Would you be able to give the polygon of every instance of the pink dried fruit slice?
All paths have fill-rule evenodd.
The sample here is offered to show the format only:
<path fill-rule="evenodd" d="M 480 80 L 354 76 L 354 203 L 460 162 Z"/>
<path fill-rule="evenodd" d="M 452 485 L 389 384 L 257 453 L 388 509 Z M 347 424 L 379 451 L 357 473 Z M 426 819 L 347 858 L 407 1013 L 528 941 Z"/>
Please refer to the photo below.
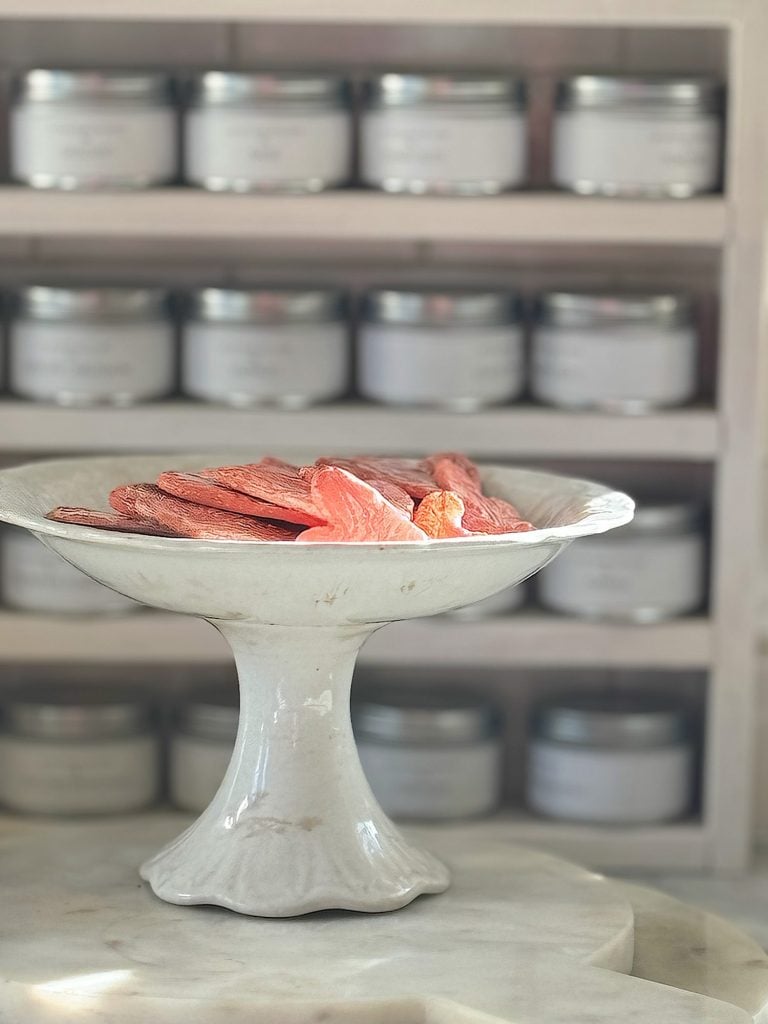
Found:
<path fill-rule="evenodd" d="M 177 536 L 173 531 L 153 521 L 142 519 L 116 512 L 110 512 L 73 507 L 57 507 L 47 514 L 46 518 L 53 521 L 97 528 L 106 530 L 147 535 L 164 536 Z"/>
<path fill-rule="evenodd" d="M 435 465 L 442 460 L 447 460 L 453 463 L 455 466 L 464 471 L 466 478 L 474 483 L 476 490 L 482 492 L 482 484 L 480 474 L 477 466 L 466 456 L 461 453 L 453 452 L 441 452 L 429 456 L 423 460 L 422 464 L 427 472 L 431 475 L 433 474 Z"/>
<path fill-rule="evenodd" d="M 415 500 L 420 500 L 435 489 L 435 483 L 429 471 L 417 460 L 401 459 L 386 457 L 361 456 L 353 458 L 324 458 L 316 460 L 316 465 L 334 465 L 351 473 L 361 479 L 376 486 L 378 481 L 386 481 L 401 488 Z"/>
<path fill-rule="evenodd" d="M 310 483 L 301 476 L 298 468 L 283 464 L 279 465 L 257 463 L 239 466 L 212 467 L 201 471 L 201 475 L 223 486 L 298 513 L 303 513 L 300 520 L 293 519 L 305 525 L 319 525 L 326 521 L 313 502 Z"/>
<path fill-rule="evenodd" d="M 199 539 L 212 539 L 287 541 L 295 538 L 297 531 L 284 525 L 223 510 L 203 506 L 163 493 L 160 489 L 151 485 L 141 485 L 136 488 L 135 499 L 136 510 L 139 514 L 156 520 L 182 536 Z"/>
<path fill-rule="evenodd" d="M 465 508 L 462 525 L 472 533 L 498 534 L 513 532 L 526 532 L 534 529 L 533 525 L 523 519 L 515 507 L 502 499 L 483 495 L 479 485 L 474 478 L 474 474 L 452 456 L 444 456 L 435 460 L 432 466 L 434 478 L 442 489 L 454 491 L 462 498 Z"/>
<path fill-rule="evenodd" d="M 307 522 L 311 517 L 304 513 L 295 511 L 255 498 L 243 493 L 221 485 L 199 474 L 170 471 L 160 474 L 156 484 L 163 492 L 188 501 L 208 507 L 217 508 L 242 514 L 303 525 L 314 525 L 317 521 Z"/>
<path fill-rule="evenodd" d="M 312 475 L 311 486 L 313 499 L 326 517 L 328 525 L 310 528 L 300 535 L 297 542 L 400 541 L 426 541 L 426 534 L 414 524 L 406 514 L 399 510 L 370 485 L 342 469 L 332 466 L 322 466 Z"/>
<path fill-rule="evenodd" d="M 464 503 L 459 495 L 451 491 L 433 491 L 422 500 L 414 514 L 413 522 L 431 538 L 441 539 L 471 536 L 470 532 L 462 526 L 462 519 L 465 509 Z"/>

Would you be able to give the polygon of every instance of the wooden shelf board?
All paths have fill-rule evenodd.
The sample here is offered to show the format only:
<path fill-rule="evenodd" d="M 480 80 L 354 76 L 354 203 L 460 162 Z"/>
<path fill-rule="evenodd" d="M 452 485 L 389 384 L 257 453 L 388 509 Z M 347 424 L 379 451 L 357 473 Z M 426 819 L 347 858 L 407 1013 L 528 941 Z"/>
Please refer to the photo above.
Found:
<path fill-rule="evenodd" d="M 371 665 L 500 667 L 511 666 L 551 667 L 634 666 L 644 669 L 673 669 L 707 668 L 711 659 L 711 624 L 705 617 L 693 617 L 654 626 L 637 627 L 583 622 L 532 611 L 472 624 L 443 618 L 394 624 L 373 635 L 361 652 L 361 663 Z M 114 617 L 54 617 L 5 611 L 0 614 L 0 661 L 32 663 L 41 659 L 54 662 L 213 663 L 229 660 L 231 656 L 226 643 L 214 629 L 194 619 L 163 613 L 146 612 Z"/>
<path fill-rule="evenodd" d="M 5 449 L 17 452 L 62 452 L 208 450 L 245 446 L 248 438 L 262 449 L 348 451 L 413 454 L 456 448 L 484 456 L 523 457 L 608 457 L 710 460 L 718 454 L 719 436 L 717 415 L 712 409 L 699 407 L 634 417 L 565 412 L 527 405 L 499 407 L 463 416 L 437 410 L 384 407 L 354 402 L 316 407 L 296 414 L 270 409 L 236 410 L 180 400 L 156 403 L 127 409 L 105 407 L 76 409 L 36 404 L 9 398 L 0 399 L 0 433 Z"/>
<path fill-rule="evenodd" d="M 0 18 L 73 20 L 77 18 L 99 20 L 285 22 L 375 24 L 489 24 L 638 25 L 668 27 L 679 25 L 727 25 L 739 17 L 744 6 L 736 0 L 675 0 L 674 4 L 661 0 L 646 0 L 641 4 L 633 0 L 604 0 L 598 5 L 585 5 L 582 0 L 539 0 L 534 6 L 524 0 L 476 0 L 469 5 L 463 0 L 434 0 L 427 4 L 414 4 L 408 0 L 390 0 L 385 5 L 376 0 L 325 0 L 321 5 L 314 0 L 205 0 L 166 0 L 161 5 L 155 0 L 1 0 Z"/>
<path fill-rule="evenodd" d="M 121 194 L 49 192 L 4 185 L 0 190 L 0 237 L 65 238 L 300 240 L 330 240 L 345 242 L 398 241 L 402 242 L 652 244 L 720 246 L 729 235 L 728 203 L 720 196 L 682 202 L 671 200 L 648 201 L 593 199 L 550 193 L 517 193 L 471 201 L 465 198 L 396 196 L 351 189 L 306 196 L 224 195 L 193 189 L 171 188 Z"/>

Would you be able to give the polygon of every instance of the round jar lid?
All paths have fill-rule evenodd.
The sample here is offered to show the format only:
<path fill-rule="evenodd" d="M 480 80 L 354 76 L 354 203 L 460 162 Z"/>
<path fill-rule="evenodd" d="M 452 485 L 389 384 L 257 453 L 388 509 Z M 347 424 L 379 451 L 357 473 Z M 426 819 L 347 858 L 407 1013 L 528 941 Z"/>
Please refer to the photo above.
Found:
<path fill-rule="evenodd" d="M 74 70 L 34 68 L 17 75 L 15 81 L 15 92 L 19 99 L 37 102 L 48 102 L 80 100 L 99 101 L 124 101 L 169 100 L 173 92 L 173 79 L 166 73 L 108 70 Z"/>
<path fill-rule="evenodd" d="M 662 534 L 684 532 L 701 527 L 704 516 L 704 509 L 699 501 L 687 499 L 669 499 L 649 498 L 645 499 L 641 497 L 637 502 L 633 520 L 615 533 L 629 532 L 647 534 Z"/>
<path fill-rule="evenodd" d="M 426 291 L 383 289 L 369 293 L 366 302 L 366 319 L 378 323 L 425 326 L 482 325 L 493 325 L 516 322 L 519 318 L 519 302 L 516 296 L 506 292 Z"/>
<path fill-rule="evenodd" d="M 291 102 L 300 103 L 335 103 L 347 99 L 348 85 L 345 79 L 333 74 L 281 71 L 250 73 L 210 70 L 200 73 L 191 80 L 191 94 L 193 102 L 220 105 L 249 105 L 255 103 Z"/>
<path fill-rule="evenodd" d="M 234 289 L 210 287 L 200 289 L 190 295 L 190 316 L 201 321 L 273 324 L 281 322 L 322 322 L 339 320 L 344 314 L 344 301 L 342 293 L 336 290 L 316 289 L 263 288 L 255 289 Z"/>
<path fill-rule="evenodd" d="M 221 685 L 202 687 L 191 692 L 178 709 L 178 727 L 181 732 L 197 737 L 218 741 L 234 742 L 238 728 L 239 714 L 239 696 L 236 688 Z"/>
<path fill-rule="evenodd" d="M 367 100 L 374 106 L 409 106 L 455 104 L 502 104 L 523 110 L 526 100 L 526 89 L 524 81 L 518 78 L 500 75 L 431 73 L 427 74 L 386 72 L 378 75 L 366 83 Z"/>
<path fill-rule="evenodd" d="M 150 717 L 148 704 L 135 693 L 122 689 L 100 689 L 94 686 L 76 686 L 62 683 L 55 685 L 35 684 L 24 687 L 6 695 L 3 704 L 4 727 L 8 733 L 39 739 L 62 740 L 95 740 L 129 735 L 146 730 Z"/>
<path fill-rule="evenodd" d="M 157 319 L 167 315 L 169 296 L 165 290 L 153 288 L 101 287 L 81 287 L 34 285 L 22 288 L 18 294 L 18 308 L 20 315 L 34 319 L 61 321 L 111 321 Z"/>
<path fill-rule="evenodd" d="M 585 327 L 626 322 L 637 323 L 656 323 L 666 326 L 690 325 L 692 318 L 692 305 L 690 297 L 682 294 L 664 293 L 607 293 L 574 291 L 553 291 L 539 296 L 539 317 L 542 322 L 552 326 L 571 327 Z"/>
<path fill-rule="evenodd" d="M 664 696 L 651 694 L 644 691 L 608 691 L 593 693 L 566 694 L 541 703 L 534 710 L 532 718 L 533 735 L 541 739 L 587 747 L 633 749 L 662 747 L 689 739 L 691 735 L 690 716 L 682 704 Z"/>
<path fill-rule="evenodd" d="M 357 736 L 384 742 L 435 745 L 457 745 L 486 739 L 498 733 L 498 716 L 493 707 L 472 695 L 454 691 L 393 690 L 369 692 L 353 700 L 352 710 L 353 725 Z"/>
<path fill-rule="evenodd" d="M 586 75 L 582 74 L 561 80 L 557 87 L 556 102 L 559 109 L 575 109 L 648 108 L 667 109 L 671 107 L 708 112 L 716 112 L 722 110 L 724 102 L 724 91 L 721 81 L 707 77 L 633 76 Z"/>

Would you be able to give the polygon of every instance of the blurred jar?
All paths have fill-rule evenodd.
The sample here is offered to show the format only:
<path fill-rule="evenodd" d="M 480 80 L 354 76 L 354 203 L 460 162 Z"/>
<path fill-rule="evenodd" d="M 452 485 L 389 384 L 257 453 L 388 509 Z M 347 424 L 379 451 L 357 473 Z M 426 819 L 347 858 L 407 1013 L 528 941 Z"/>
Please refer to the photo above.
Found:
<path fill-rule="evenodd" d="M 127 405 L 164 396 L 173 389 L 175 378 L 175 339 L 167 292 L 153 288 L 45 286 L 35 285 L 22 289 L 18 297 L 18 310 L 10 325 L 10 359 L 9 386 L 12 391 L 26 398 L 65 405 Z"/>
<path fill-rule="evenodd" d="M 12 178 L 36 188 L 78 190 L 118 189 L 140 189 L 168 182 L 176 176 L 178 143 L 177 116 L 171 78 L 165 74 L 137 71 L 31 69 L 16 77 L 10 124 L 10 158 Z"/>
<path fill-rule="evenodd" d="M 538 579 L 538 595 L 542 604 L 556 611 L 580 617 L 650 623 L 693 612 L 702 606 L 706 598 L 706 542 L 701 505 L 685 500 L 649 501 L 639 502 L 632 522 L 622 528 L 603 534 L 578 539 L 540 572 Z"/>
<path fill-rule="evenodd" d="M 685 296 L 672 294 L 622 295 L 558 291 L 542 295 L 532 340 L 531 361 L 531 391 L 542 402 L 566 408 L 599 408 L 622 413 L 639 413 L 651 409 L 679 405 L 691 400 L 696 392 L 698 369 L 698 337 L 690 302 Z"/>
<path fill-rule="evenodd" d="M 116 814 L 143 809 L 156 799 L 159 776 L 159 743 L 147 703 L 135 693 L 92 686 L 75 686 L 60 684 L 25 686 L 2 701 L 3 730 L 0 736 L 0 802 L 13 810 L 28 813 L 66 816 Z"/>
<path fill-rule="evenodd" d="M 45 614 L 82 615 L 104 615 L 131 612 L 140 607 L 136 602 L 96 582 L 49 549 L 32 534 L 25 530 L 10 528 L 0 531 L 0 597 L 3 604 L 17 610 Z"/>
<path fill-rule="evenodd" d="M 672 77 L 622 77 L 595 75 L 576 75 L 558 83 L 553 143 L 553 183 L 582 195 L 596 195 L 685 198 L 717 189 L 720 179 L 724 94 L 720 82 L 706 78 Z"/>
<path fill-rule="evenodd" d="M 188 318 L 183 328 L 182 351 L 182 391 L 196 398 L 238 406 L 272 403 L 288 409 L 299 409 L 331 399 L 347 390 L 349 379 L 349 344 L 344 299 L 338 291 L 318 289 L 237 289 L 203 288 L 192 295 Z"/>
<path fill-rule="evenodd" d="M 213 191 L 317 192 L 339 186 L 349 179 L 351 163 L 351 119 L 348 84 L 338 76 L 295 72 L 251 73 L 208 71 L 197 76 L 192 83 L 190 103 L 185 113 L 185 181 Z"/>
<path fill-rule="evenodd" d="M 691 808 L 694 788 L 695 747 L 690 718 L 682 704 L 644 691 L 611 691 L 606 693 L 565 695 L 539 704 L 533 714 L 529 743 L 527 781 L 527 802 L 535 812 L 557 819 L 617 825 L 649 824 L 679 818 Z"/>
<path fill-rule="evenodd" d="M 433 405 L 456 411 L 469 411 L 518 398 L 525 384 L 524 334 L 517 297 L 504 292 L 488 292 L 382 289 L 369 294 L 358 336 L 358 389 L 363 396 L 394 405 Z"/>
<path fill-rule="evenodd" d="M 527 128 L 525 84 L 518 79 L 495 75 L 384 73 L 367 82 L 365 107 L 361 125 L 361 176 L 364 183 L 392 193 L 438 193 L 450 195 L 492 195 L 524 184 L 527 168 Z"/>
<path fill-rule="evenodd" d="M 385 812 L 396 817 L 431 819 L 457 819 L 487 814 L 497 806 L 500 798 L 502 751 L 498 715 L 492 706 L 474 696 L 445 691 L 422 691 L 409 688 L 405 690 L 394 689 L 353 699 L 352 718 L 361 762 L 370 786 Z"/>
<path fill-rule="evenodd" d="M 198 813 L 203 811 L 212 800 L 224 777 L 232 755 L 239 720 L 239 703 L 237 690 L 221 686 L 196 689 L 185 697 L 178 707 L 175 725 L 170 739 L 169 760 L 169 784 L 171 801 L 180 809 Z"/>
<path fill-rule="evenodd" d="M 516 585 L 484 599 L 443 614 L 459 621 L 473 622 L 503 616 L 518 611 L 525 606 L 527 597 L 526 587 L 522 585 Z"/>

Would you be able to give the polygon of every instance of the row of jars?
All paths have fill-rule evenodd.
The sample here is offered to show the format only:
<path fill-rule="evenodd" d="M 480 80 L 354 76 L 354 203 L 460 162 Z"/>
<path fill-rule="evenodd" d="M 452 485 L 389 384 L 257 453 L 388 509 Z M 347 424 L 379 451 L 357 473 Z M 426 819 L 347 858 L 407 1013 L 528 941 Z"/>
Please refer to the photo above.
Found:
<path fill-rule="evenodd" d="M 204 71 L 181 83 L 165 73 L 35 68 L 17 76 L 10 128 L 11 177 L 36 188 L 81 189 L 145 188 L 178 180 L 213 191 L 317 192 L 351 183 L 355 153 L 350 82 L 335 74 L 306 72 L 260 72 Z M 529 170 L 526 84 L 518 78 L 486 73 L 415 73 L 384 72 L 362 84 L 357 180 L 363 185 L 395 193 L 487 195 L 525 186 Z M 581 194 L 688 197 L 717 189 L 720 181 L 724 92 L 720 83 L 709 78 L 575 75 L 558 82 L 553 123 L 552 185 Z M 178 121 L 181 110 L 183 158 L 179 158 Z"/>
<path fill-rule="evenodd" d="M 531 323 L 520 297 L 505 291 L 385 289 L 372 290 L 361 303 L 356 346 L 356 390 L 363 397 L 387 404 L 442 407 L 461 412 L 516 400 L 528 386 L 535 400 L 565 408 L 598 408 L 629 413 L 684 404 L 694 398 L 698 387 L 699 337 L 694 304 L 684 293 L 616 294 L 558 291 L 539 296 Z M 270 404 L 295 410 L 348 393 L 351 373 L 350 302 L 339 290 L 208 287 L 182 297 L 180 392 L 199 400 L 236 406 Z M 31 400 L 73 405 L 130 404 L 171 394 L 177 387 L 177 328 L 168 292 L 154 288 L 32 286 L 22 289 L 10 305 L 8 389 Z M 532 334 L 528 369 L 527 339 Z"/>
<path fill-rule="evenodd" d="M 124 813 L 145 808 L 158 800 L 161 789 L 161 737 L 167 738 L 168 793 L 173 804 L 186 811 L 201 812 L 210 802 L 223 778 L 232 753 L 238 722 L 237 693 L 221 687 L 191 692 L 175 710 L 170 732 L 164 737 L 150 706 L 138 694 L 94 686 L 59 685 L 30 685 L 7 695 L 0 705 L 0 804 L 16 812 L 65 816 Z M 527 805 L 536 813 L 558 819 L 610 824 L 639 824 L 678 819 L 693 808 L 698 741 L 694 718 L 686 704 L 639 689 L 567 694 L 535 705 L 531 718 L 527 748 Z M 353 725 L 364 772 L 383 809 L 396 818 L 463 819 L 489 814 L 501 804 L 505 753 L 500 710 L 473 693 L 409 686 L 360 693 L 353 697 Z"/>
<path fill-rule="evenodd" d="M 690 500 L 658 500 L 639 500 L 634 520 L 624 528 L 602 535 L 580 539 L 540 572 L 534 585 L 538 602 L 548 610 L 579 618 L 648 623 L 700 611 L 707 601 L 707 542 L 702 505 Z M 79 615 L 124 613 L 139 608 L 135 602 L 98 584 L 47 549 L 28 532 L 9 528 L 0 532 L 0 601 L 8 607 L 31 613 Z M 454 619 L 471 621 L 511 613 L 525 605 L 528 590 L 521 585 L 450 614 Z"/>

